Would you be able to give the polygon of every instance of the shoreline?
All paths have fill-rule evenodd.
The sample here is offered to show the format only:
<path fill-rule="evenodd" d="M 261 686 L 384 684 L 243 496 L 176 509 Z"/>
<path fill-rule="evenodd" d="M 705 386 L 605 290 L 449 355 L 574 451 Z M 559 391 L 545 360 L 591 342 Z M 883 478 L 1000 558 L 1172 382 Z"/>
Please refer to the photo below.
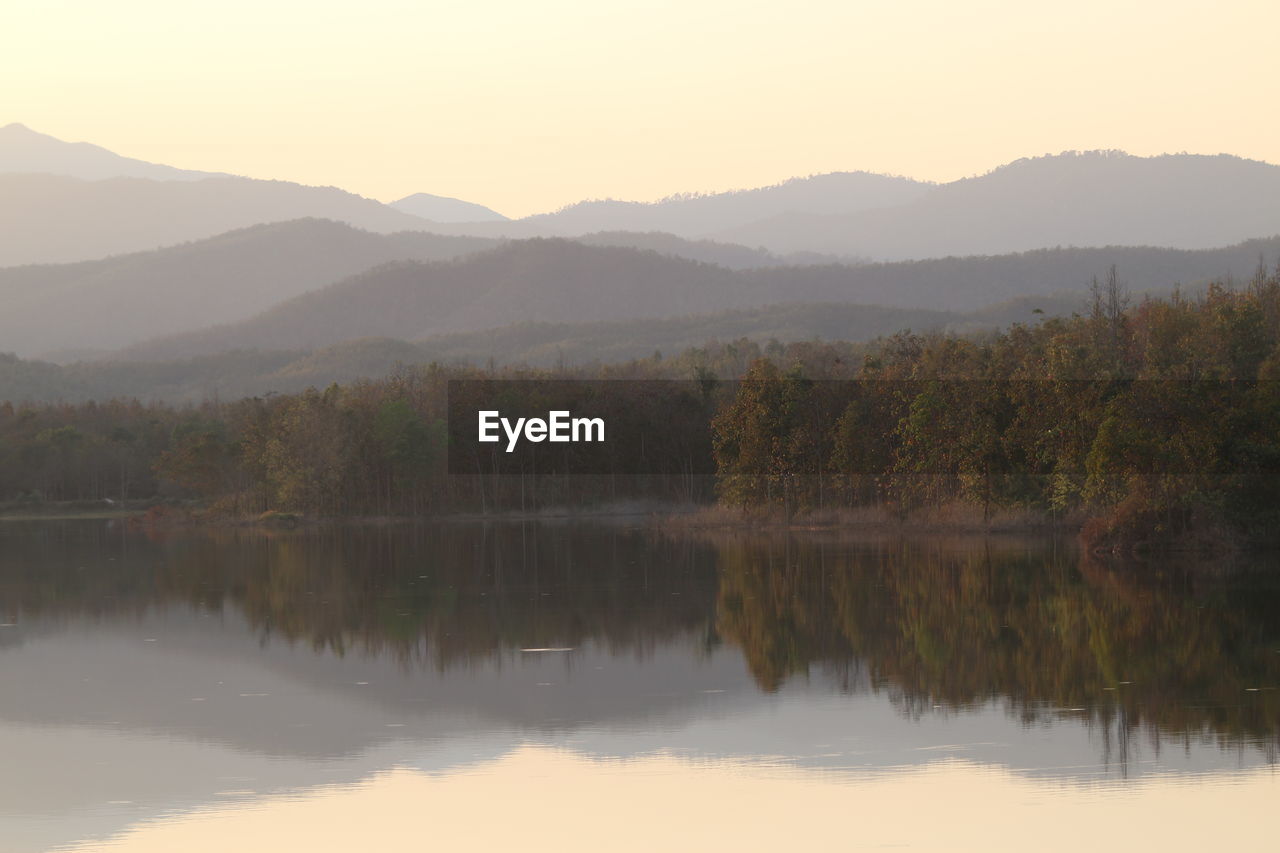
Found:
<path fill-rule="evenodd" d="M 532 511 L 483 512 L 469 511 L 406 516 L 310 516 L 300 513 L 272 510 L 256 515 L 235 515 L 212 512 L 207 506 L 138 502 L 105 506 L 99 502 L 70 502 L 0 506 L 0 522 L 119 521 L 135 530 L 215 529 L 303 530 L 337 526 L 394 526 L 424 524 L 590 523 L 638 528 L 669 534 L 856 534 L 878 536 L 1041 536 L 1076 539 L 1082 548 L 1098 555 L 1196 554 L 1211 557 L 1243 551 L 1266 551 L 1276 547 L 1271 539 L 1252 540 L 1210 527 L 1168 537 L 1142 530 L 1130 530 L 1120 537 L 1097 540 L 1090 535 L 1090 518 L 1081 512 L 1058 514 L 1035 510 L 1000 510 L 984 515 L 980 506 L 959 503 L 919 509 L 903 516 L 883 508 L 869 507 L 816 510 L 790 514 L 778 509 L 737 509 L 718 504 L 704 505 L 630 501 L 586 507 L 555 506 Z"/>
<path fill-rule="evenodd" d="M 920 510 L 904 519 L 882 510 L 867 508 L 813 511 L 790 515 L 774 510 L 740 510 L 717 504 L 708 505 L 626 501 L 587 507 L 556 506 L 530 511 L 517 510 L 497 512 L 463 511 L 416 515 L 315 516 L 273 509 L 260 514 L 236 515 L 211 512 L 207 506 L 140 502 L 107 506 L 97 502 L 76 501 L 0 506 L 0 521 L 112 520 L 125 519 L 144 527 L 307 527 L 337 524 L 372 525 L 465 522 L 643 522 L 643 526 L 666 530 L 820 531 L 859 530 L 876 532 L 949 533 L 1078 533 L 1084 520 L 1077 517 L 1058 518 L 1038 512 L 996 513 L 984 521 L 978 509 L 962 505 Z"/>

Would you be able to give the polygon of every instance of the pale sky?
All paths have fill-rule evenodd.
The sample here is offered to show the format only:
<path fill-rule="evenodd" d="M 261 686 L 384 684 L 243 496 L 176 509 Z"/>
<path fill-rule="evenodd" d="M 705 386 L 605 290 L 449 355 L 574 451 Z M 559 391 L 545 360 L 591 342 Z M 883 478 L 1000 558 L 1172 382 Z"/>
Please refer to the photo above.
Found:
<path fill-rule="evenodd" d="M 340 3 L 323 0 L 4 0 L 0 24 L 0 126 L 14 121 L 70 141 L 90 141 L 129 156 L 184 167 L 336 186 L 386 201 L 419 191 L 464 198 L 518 217 L 595 196 L 649 200 L 682 191 L 712 191 L 768 184 L 796 175 L 860 169 L 941 181 L 983 172 L 1012 159 L 1072 149 L 1120 148 L 1138 154 L 1227 152 L 1280 164 L 1280 4 L 1276 0 L 1012 2 L 1000 0 L 818 0 L 764 3 L 747 0 L 370 0 Z"/>

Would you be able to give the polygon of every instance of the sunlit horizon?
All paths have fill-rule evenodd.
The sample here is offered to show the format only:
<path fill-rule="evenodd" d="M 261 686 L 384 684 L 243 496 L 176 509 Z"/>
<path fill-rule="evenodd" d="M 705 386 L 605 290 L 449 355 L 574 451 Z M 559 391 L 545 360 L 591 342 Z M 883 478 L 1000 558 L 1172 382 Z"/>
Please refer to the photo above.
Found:
<path fill-rule="evenodd" d="M 68 141 L 88 141 L 127 156 L 188 168 L 338 187 L 385 202 L 421 191 L 481 203 L 514 218 L 604 196 L 635 200 L 770 185 L 796 176 L 858 170 L 943 182 L 978 174 L 1019 158 L 1073 150 L 1119 149 L 1141 156 L 1184 151 L 1280 162 L 1280 138 L 1270 103 L 1279 6 L 1246 0 L 1218 4 L 1209 15 L 1200 3 L 1084 3 L 1065 8 L 992 1 L 960 8 L 945 2 L 808 2 L 786 8 L 724 1 L 593 4 L 564 0 L 534 6 L 505 0 L 482 8 L 379 0 L 354 11 L 345 4 L 227 2 L 205 16 L 150 0 L 114 3 L 13 3 L 0 38 L 0 74 L 13 82 L 0 117 Z"/>
<path fill-rule="evenodd" d="M 637 197 L 611 193 L 572 199 L 553 207 L 509 215 L 514 219 L 535 215 L 555 212 L 578 203 L 603 200 L 654 203 L 691 195 L 695 196 L 744 191 L 775 186 L 795 180 L 803 180 L 841 172 L 865 172 L 909 179 L 920 182 L 938 185 L 986 175 L 1018 161 L 1077 154 L 1109 153 L 1148 158 L 1185 155 L 1210 157 L 1227 156 L 1275 165 L 1275 162 L 1255 157 L 1246 157 L 1230 151 L 1161 151 L 1142 153 L 1115 148 L 1095 148 L 1037 152 L 1016 157 L 973 172 L 943 178 L 893 172 L 880 172 L 855 166 L 818 172 L 797 173 L 749 184 L 686 188 L 648 197 Z M 220 167 L 216 164 L 156 160 L 151 162 L 186 169 L 228 174 L 259 180 L 293 180 L 269 174 L 247 174 Z M 378 196 L 367 195 L 349 187 L 325 180 L 309 181 L 293 181 L 307 186 L 334 187 L 385 203 L 390 203 L 419 192 L 442 195 L 429 189 L 411 190 L 403 193 Z M 92 139 L 62 138 L 19 120 L 0 123 L 0 127 L 16 123 L 35 133 L 53 136 L 63 142 L 100 145 Z M 445 196 L 494 208 L 483 199 L 459 196 Z M 116 154 L 138 160 L 147 159 L 134 153 L 107 148 Z"/>

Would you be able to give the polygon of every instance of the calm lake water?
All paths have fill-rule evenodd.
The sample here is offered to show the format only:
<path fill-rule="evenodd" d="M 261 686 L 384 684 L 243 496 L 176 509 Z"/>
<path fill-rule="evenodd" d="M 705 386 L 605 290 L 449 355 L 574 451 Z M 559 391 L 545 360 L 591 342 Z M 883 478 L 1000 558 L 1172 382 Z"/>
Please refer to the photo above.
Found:
<path fill-rule="evenodd" d="M 342 528 L 303 532 L 185 531 L 145 534 L 100 522 L 0 523 L 0 850 L 154 851 L 433 849 L 509 850 L 1050 849 L 1274 849 L 1280 774 L 1280 566 L 1107 565 L 1049 539 L 848 539 L 826 534 L 667 536 L 629 527 L 528 524 Z"/>

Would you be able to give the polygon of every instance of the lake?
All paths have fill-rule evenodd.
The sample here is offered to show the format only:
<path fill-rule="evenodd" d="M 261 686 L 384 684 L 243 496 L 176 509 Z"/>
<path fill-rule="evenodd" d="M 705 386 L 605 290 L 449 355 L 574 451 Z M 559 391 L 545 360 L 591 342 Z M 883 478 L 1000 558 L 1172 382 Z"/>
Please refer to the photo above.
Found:
<path fill-rule="evenodd" d="M 1189 849 L 1272 846 L 1280 785 L 1280 567 L 1273 558 L 1210 565 L 1171 560 L 1124 565 L 1081 554 L 1069 539 L 854 536 L 818 532 L 770 535 L 666 533 L 621 524 L 534 523 L 344 526 L 287 532 L 242 529 L 135 531 L 119 521 L 0 522 L 0 850 L 152 851 L 427 849 L 619 850 L 936 849 Z"/>

